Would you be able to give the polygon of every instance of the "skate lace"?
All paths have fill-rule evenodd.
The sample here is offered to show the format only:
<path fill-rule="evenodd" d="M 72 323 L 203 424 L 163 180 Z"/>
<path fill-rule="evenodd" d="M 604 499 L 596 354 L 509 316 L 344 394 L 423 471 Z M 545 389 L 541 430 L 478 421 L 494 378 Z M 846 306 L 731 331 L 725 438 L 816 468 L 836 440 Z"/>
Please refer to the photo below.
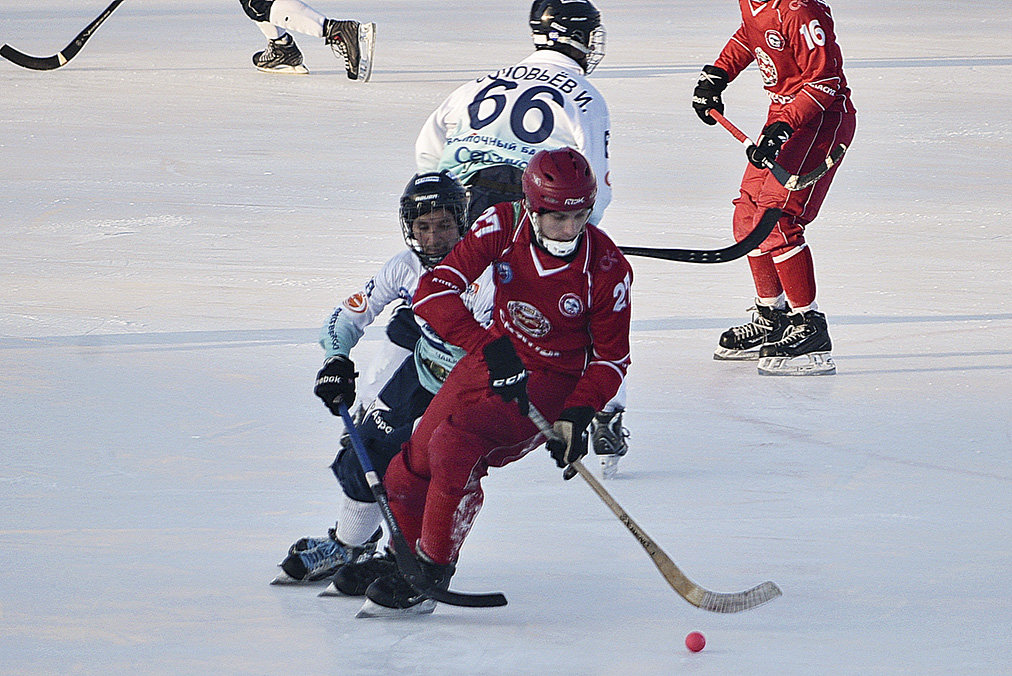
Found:
<path fill-rule="evenodd" d="M 762 336 L 769 332 L 773 327 L 772 323 L 767 320 L 754 308 L 752 308 L 752 318 L 749 323 L 731 328 L 731 330 L 737 338 L 750 339 Z"/>

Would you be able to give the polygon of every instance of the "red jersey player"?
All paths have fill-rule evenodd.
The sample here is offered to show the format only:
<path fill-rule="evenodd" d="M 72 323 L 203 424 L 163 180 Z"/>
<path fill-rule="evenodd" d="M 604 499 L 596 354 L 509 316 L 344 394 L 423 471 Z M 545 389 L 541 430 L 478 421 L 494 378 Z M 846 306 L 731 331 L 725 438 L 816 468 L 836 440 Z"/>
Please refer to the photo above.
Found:
<path fill-rule="evenodd" d="M 757 63 L 771 103 L 761 137 L 747 149 L 748 162 L 732 217 L 735 237 L 739 241 L 749 233 L 767 208 L 780 208 L 784 213 L 769 237 L 748 258 L 756 291 L 756 306 L 751 323 L 732 328 L 721 335 L 714 359 L 759 359 L 759 374 L 831 374 L 835 372 L 825 315 L 818 311 L 813 260 L 804 236 L 806 225 L 815 219 L 835 174 L 836 166 L 812 187 L 789 193 L 763 167 L 764 159 L 774 159 L 792 173 L 803 173 L 817 166 L 839 142 L 849 146 L 856 129 L 856 116 L 842 67 L 843 59 L 836 38 L 829 6 L 821 0 L 739 0 L 743 21 L 713 64 L 704 67 L 693 94 L 693 106 L 704 123 L 716 124 L 706 111 L 713 109 L 723 113 L 722 90 L 753 61 Z"/>
<path fill-rule="evenodd" d="M 587 222 L 596 196 L 597 181 L 585 157 L 571 148 L 537 152 L 522 175 L 523 201 L 499 204 L 482 215 L 452 252 L 421 281 L 414 297 L 413 311 L 449 342 L 462 347 L 469 353 L 457 364 L 426 411 L 410 439 L 388 467 L 384 480 L 394 515 L 431 581 L 445 587 L 454 571 L 458 552 L 484 499 L 480 481 L 491 467 L 501 467 L 520 458 L 544 441 L 527 415 L 531 403 L 550 419 L 563 442 L 549 449 L 560 468 L 587 454 L 586 430 L 594 415 L 618 391 L 629 363 L 630 291 L 632 270 L 614 242 L 601 230 Z M 419 594 L 396 572 L 373 582 L 366 592 L 370 614 L 430 613 L 436 602 Z M 461 301 L 461 293 L 491 265 L 495 274 L 494 323 L 488 330 L 479 325 Z"/>

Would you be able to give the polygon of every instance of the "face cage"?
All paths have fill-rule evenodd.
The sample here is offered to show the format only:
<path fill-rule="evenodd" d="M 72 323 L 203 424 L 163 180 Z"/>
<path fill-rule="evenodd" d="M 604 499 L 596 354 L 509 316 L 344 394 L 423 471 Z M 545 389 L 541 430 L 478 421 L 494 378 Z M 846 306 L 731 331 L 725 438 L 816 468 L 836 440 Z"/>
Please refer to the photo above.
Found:
<path fill-rule="evenodd" d="M 561 36 L 553 40 L 544 34 L 535 33 L 533 37 L 535 46 L 544 45 L 561 44 L 569 46 L 575 49 L 585 56 L 586 65 L 584 67 L 585 74 L 589 75 L 605 56 L 606 33 L 603 25 L 599 26 L 591 31 L 588 45 L 569 37 Z"/>
<path fill-rule="evenodd" d="M 579 246 L 583 236 L 586 231 L 586 222 L 578 235 L 571 240 L 562 241 L 549 239 L 544 236 L 541 229 L 539 221 L 540 214 L 532 210 L 525 201 L 524 206 L 532 225 L 536 242 L 550 254 L 556 257 L 564 258 L 575 252 Z"/>
<path fill-rule="evenodd" d="M 420 243 L 413 235 L 413 219 L 439 209 L 449 210 L 458 226 L 458 241 L 463 237 L 467 229 L 466 220 L 467 204 L 453 203 L 450 204 L 435 204 L 426 212 L 417 214 L 408 220 L 402 210 L 400 218 L 404 240 L 407 245 L 427 269 L 432 269 L 437 265 L 448 255 L 449 251 L 441 254 L 426 254 Z"/>

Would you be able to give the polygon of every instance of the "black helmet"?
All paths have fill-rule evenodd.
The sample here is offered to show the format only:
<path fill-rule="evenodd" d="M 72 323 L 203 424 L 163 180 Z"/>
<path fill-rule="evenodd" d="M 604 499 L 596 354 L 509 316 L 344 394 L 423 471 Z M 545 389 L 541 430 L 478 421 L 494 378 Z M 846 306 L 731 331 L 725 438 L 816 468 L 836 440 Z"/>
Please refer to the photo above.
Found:
<path fill-rule="evenodd" d="M 452 173 L 446 170 L 417 174 L 408 182 L 400 199 L 399 217 L 405 241 L 425 267 L 432 268 L 445 257 L 445 253 L 438 255 L 426 254 L 421 245 L 414 236 L 412 226 L 415 219 L 440 208 L 444 209 L 452 215 L 458 227 L 458 233 L 462 237 L 467 228 L 466 216 L 469 199 L 468 192 Z"/>
<path fill-rule="evenodd" d="M 536 49 L 552 49 L 563 53 L 577 61 L 588 75 L 604 56 L 605 46 L 605 35 L 599 12 L 589 0 L 535 0 L 532 5 L 530 16 L 530 24 Z"/>

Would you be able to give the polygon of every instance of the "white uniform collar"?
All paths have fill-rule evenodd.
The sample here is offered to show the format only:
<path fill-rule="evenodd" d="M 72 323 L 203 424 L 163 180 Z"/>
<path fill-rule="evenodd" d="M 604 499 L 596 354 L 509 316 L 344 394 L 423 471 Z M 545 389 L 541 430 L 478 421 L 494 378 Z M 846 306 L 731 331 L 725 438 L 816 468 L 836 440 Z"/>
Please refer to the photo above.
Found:
<path fill-rule="evenodd" d="M 556 66 L 564 70 L 570 71 L 582 76 L 584 72 L 583 68 L 574 60 L 570 57 L 558 51 L 550 49 L 539 49 L 521 61 L 520 64 L 537 63 L 545 63 Z"/>

